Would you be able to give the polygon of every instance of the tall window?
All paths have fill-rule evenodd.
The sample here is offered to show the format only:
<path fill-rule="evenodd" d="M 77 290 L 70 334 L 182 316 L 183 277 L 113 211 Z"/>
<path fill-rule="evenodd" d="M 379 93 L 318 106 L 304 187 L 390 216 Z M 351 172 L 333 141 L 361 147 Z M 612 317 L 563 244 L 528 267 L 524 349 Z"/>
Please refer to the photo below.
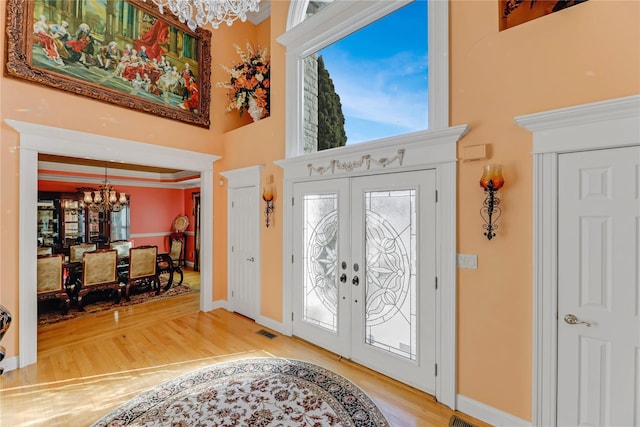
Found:
<path fill-rule="evenodd" d="M 448 2 L 421 0 L 375 1 L 323 0 L 323 1 L 292 2 L 288 25 L 290 29 L 277 40 L 287 47 L 287 157 L 293 157 L 329 148 L 399 137 L 429 130 L 448 128 Z"/>
<path fill-rule="evenodd" d="M 390 137 L 428 129 L 428 63 L 427 28 L 427 0 L 416 0 L 305 58 L 304 62 L 305 118 L 304 130 L 305 152 L 311 152 Z"/>
<path fill-rule="evenodd" d="M 130 237 L 130 212 L 129 201 L 127 201 L 126 205 L 121 211 L 117 212 L 112 212 L 111 214 L 110 241 L 120 240 L 128 240 Z"/>

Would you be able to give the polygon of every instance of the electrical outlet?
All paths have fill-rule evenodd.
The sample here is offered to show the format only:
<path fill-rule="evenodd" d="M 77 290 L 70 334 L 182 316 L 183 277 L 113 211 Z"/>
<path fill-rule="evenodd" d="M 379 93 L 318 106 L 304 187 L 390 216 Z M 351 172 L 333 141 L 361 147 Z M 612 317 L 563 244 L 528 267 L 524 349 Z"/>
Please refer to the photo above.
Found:
<path fill-rule="evenodd" d="M 463 269 L 477 269 L 477 255 L 462 254 L 458 254 L 457 257 L 457 264 L 458 268 Z"/>

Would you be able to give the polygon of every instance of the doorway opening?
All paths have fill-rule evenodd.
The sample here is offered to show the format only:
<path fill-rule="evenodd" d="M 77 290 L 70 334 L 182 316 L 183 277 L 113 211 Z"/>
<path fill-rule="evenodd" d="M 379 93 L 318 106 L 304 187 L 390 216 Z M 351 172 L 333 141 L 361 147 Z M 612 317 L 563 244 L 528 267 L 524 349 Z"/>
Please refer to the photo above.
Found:
<path fill-rule="evenodd" d="M 10 120 L 6 120 L 7 124 L 20 133 L 20 209 L 19 242 L 19 344 L 18 367 L 23 367 L 35 363 L 37 358 L 36 260 L 37 228 L 38 153 L 130 163 L 152 166 L 177 168 L 199 172 L 201 177 L 201 196 L 203 201 L 213 201 L 213 164 L 219 156 L 107 137 L 99 135 Z M 202 223 L 201 230 L 202 236 L 211 236 L 202 240 L 201 255 L 204 259 L 213 259 L 212 231 L 213 221 L 213 203 L 203 203 L 201 214 Z M 213 310 L 212 268 L 211 263 L 203 263 L 201 271 L 200 310 L 205 311 Z M 106 153 L 110 159 L 104 159 Z"/>

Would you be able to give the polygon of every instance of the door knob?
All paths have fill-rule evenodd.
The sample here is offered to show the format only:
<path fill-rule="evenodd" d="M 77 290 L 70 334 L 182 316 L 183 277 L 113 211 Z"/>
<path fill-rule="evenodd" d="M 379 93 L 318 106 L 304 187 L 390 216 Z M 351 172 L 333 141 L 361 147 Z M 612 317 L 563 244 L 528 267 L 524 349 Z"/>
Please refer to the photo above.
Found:
<path fill-rule="evenodd" d="M 345 283 L 346 283 L 347 279 L 347 277 L 345 273 L 343 273 L 340 277 L 340 282 Z"/>
<path fill-rule="evenodd" d="M 571 314 L 567 314 L 564 318 L 564 320 L 566 323 L 571 325 L 582 324 L 586 325 L 587 327 L 591 327 L 591 323 L 579 320 L 575 315 Z"/>
<path fill-rule="evenodd" d="M 254 262 L 254 257 L 249 257 L 251 258 L 247 258 L 246 260 L 252 262 Z"/>
<path fill-rule="evenodd" d="M 354 276 L 352 280 L 352 284 L 356 286 L 360 285 L 359 284 L 359 278 L 356 276 Z"/>

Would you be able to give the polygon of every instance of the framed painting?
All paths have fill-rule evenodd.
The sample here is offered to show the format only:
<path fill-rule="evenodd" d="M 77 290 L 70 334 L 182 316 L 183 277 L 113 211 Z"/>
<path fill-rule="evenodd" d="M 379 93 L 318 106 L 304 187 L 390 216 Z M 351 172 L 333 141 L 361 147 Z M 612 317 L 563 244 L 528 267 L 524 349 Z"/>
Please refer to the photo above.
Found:
<path fill-rule="evenodd" d="M 500 29 L 501 31 L 546 15 L 557 12 L 572 6 L 585 2 L 586 0 L 498 0 L 500 12 Z"/>
<path fill-rule="evenodd" d="M 7 0 L 7 53 L 5 74 L 11 76 L 131 109 L 208 128 L 210 124 L 211 68 L 211 32 L 200 29 L 191 31 L 170 13 L 160 14 L 156 7 L 141 0 Z"/>

